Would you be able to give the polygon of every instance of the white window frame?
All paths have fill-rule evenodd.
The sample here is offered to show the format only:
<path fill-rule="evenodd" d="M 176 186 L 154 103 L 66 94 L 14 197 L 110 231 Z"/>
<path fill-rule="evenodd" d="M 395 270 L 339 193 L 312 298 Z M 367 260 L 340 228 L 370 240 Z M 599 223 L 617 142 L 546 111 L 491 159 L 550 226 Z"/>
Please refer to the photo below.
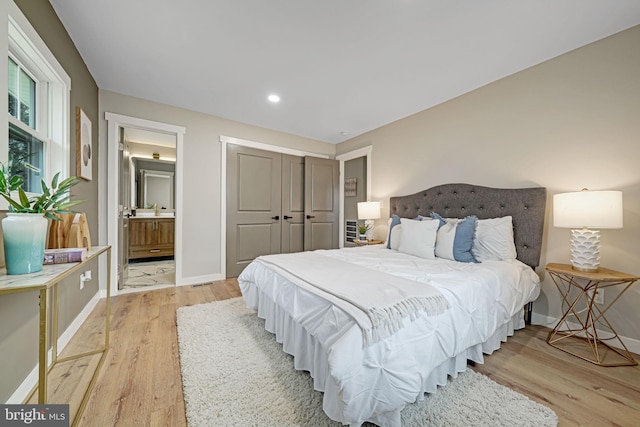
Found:
<path fill-rule="evenodd" d="M 7 36 L 2 38 L 2 57 L 0 61 L 0 89 L 7 97 L 8 91 L 8 77 L 7 73 L 9 56 L 27 71 L 36 82 L 36 131 L 9 115 L 6 99 L 1 105 L 0 114 L 4 113 L 8 120 L 2 120 L 0 144 L 0 161 L 6 162 L 8 158 L 8 125 L 9 121 L 44 142 L 43 179 L 48 183 L 58 171 L 63 179 L 70 176 L 70 101 L 71 79 L 29 22 L 12 0 L 5 3 L 7 9 L 2 11 L 3 24 L 0 31 Z M 0 209 L 6 208 L 6 202 L 1 200 Z"/>

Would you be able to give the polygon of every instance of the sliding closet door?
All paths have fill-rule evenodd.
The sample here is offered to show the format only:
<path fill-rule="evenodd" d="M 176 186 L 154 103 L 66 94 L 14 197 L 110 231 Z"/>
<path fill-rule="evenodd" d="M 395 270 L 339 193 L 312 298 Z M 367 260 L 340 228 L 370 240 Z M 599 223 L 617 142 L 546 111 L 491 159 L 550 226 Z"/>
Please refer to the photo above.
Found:
<path fill-rule="evenodd" d="M 282 230 L 281 253 L 303 252 L 304 248 L 304 211 L 305 207 L 304 198 L 305 194 L 304 189 L 304 170 L 305 166 L 303 157 L 287 155 L 282 155 Z"/>
<path fill-rule="evenodd" d="M 255 258 L 261 255 L 279 253 L 281 244 L 281 227 L 280 223 L 282 158 L 281 154 L 228 144 L 227 149 L 227 210 L 226 273 L 227 277 L 237 277 L 246 266 Z"/>
<path fill-rule="evenodd" d="M 339 214 L 339 162 L 334 160 L 305 157 L 305 231 L 304 246 L 305 250 L 328 249 L 338 248 Z"/>

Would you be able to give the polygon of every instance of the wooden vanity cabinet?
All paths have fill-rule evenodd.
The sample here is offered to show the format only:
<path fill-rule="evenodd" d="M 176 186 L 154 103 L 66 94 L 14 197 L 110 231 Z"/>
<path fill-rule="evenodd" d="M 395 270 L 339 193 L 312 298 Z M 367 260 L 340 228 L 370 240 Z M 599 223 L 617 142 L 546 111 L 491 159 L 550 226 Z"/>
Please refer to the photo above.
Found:
<path fill-rule="evenodd" d="M 131 218 L 129 221 L 129 259 L 170 256 L 174 256 L 174 240 L 175 218 Z"/>

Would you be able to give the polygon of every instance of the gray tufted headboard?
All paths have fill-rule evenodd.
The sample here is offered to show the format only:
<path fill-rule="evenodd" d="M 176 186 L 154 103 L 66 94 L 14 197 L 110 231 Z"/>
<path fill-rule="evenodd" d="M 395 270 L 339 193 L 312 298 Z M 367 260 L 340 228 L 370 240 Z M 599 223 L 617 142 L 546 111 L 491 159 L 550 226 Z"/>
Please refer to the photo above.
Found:
<path fill-rule="evenodd" d="M 518 189 L 499 189 L 467 184 L 445 184 L 422 191 L 412 195 L 390 198 L 390 215 L 394 214 L 406 218 L 414 218 L 418 215 L 430 216 L 431 212 L 436 212 L 444 217 L 462 218 L 469 215 L 474 215 L 481 219 L 500 217 L 512 215 L 514 230 L 514 237 L 517 253 L 517 259 L 535 269 L 539 264 L 542 242 L 546 200 L 546 189 L 542 187 Z"/>

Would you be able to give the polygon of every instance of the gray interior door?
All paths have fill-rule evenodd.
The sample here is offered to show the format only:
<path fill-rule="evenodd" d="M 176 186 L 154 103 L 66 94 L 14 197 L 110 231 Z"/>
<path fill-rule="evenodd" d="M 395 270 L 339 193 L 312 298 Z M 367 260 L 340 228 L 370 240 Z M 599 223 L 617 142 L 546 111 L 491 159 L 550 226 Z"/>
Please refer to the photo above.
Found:
<path fill-rule="evenodd" d="M 283 253 L 303 252 L 304 248 L 304 211 L 305 207 L 304 196 L 304 158 L 296 156 L 286 155 L 282 155 L 282 228 L 281 251 Z"/>
<path fill-rule="evenodd" d="M 304 246 L 305 250 L 330 249 L 338 248 L 339 232 L 339 162 L 335 160 L 305 157 L 305 209 Z"/>
<path fill-rule="evenodd" d="M 252 260 L 260 255 L 280 253 L 281 231 L 280 223 L 282 158 L 281 154 L 228 144 L 227 149 L 227 172 L 226 277 L 237 277 Z"/>

